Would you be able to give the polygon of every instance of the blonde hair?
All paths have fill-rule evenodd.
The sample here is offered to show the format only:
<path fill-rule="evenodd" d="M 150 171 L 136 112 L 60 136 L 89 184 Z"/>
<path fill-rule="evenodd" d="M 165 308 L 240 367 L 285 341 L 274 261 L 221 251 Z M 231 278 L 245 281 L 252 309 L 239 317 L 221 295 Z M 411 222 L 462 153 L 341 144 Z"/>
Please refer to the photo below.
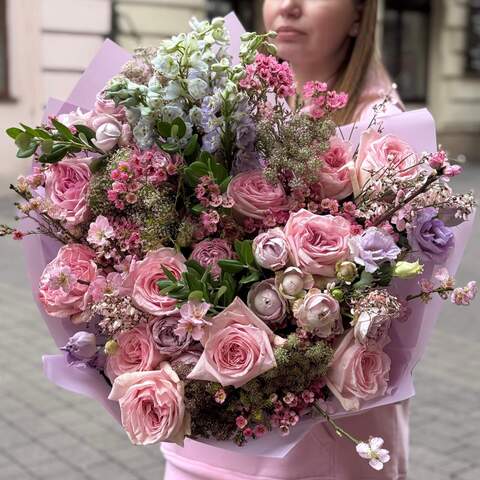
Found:
<path fill-rule="evenodd" d="M 361 10 L 361 17 L 358 35 L 352 39 L 351 46 L 349 51 L 341 67 L 335 83 L 333 87 L 336 91 L 344 91 L 348 93 L 349 97 L 349 101 L 345 109 L 341 110 L 336 114 L 334 119 L 336 123 L 341 125 L 350 123 L 356 120 L 355 116 L 364 85 L 367 73 L 373 62 L 380 62 L 375 53 L 376 47 L 376 33 L 378 0 L 353 0 L 358 8 Z"/>

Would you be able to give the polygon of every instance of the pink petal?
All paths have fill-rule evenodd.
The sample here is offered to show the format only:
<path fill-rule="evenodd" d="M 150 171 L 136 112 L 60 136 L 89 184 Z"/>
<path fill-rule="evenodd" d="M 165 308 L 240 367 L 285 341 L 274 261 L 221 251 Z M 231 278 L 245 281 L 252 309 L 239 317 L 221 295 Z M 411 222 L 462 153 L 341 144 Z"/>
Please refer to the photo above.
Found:
<path fill-rule="evenodd" d="M 368 444 L 363 442 L 362 442 L 358 444 L 357 443 L 356 450 L 360 457 L 365 458 L 363 459 L 368 459 L 371 457 L 370 452 L 370 448 Z"/>
<path fill-rule="evenodd" d="M 382 447 L 384 442 L 383 438 L 379 437 L 371 437 L 369 441 L 370 448 L 374 451 L 378 450 Z"/>
<path fill-rule="evenodd" d="M 382 470 L 383 468 L 383 464 L 380 460 L 376 459 L 372 459 L 369 461 L 369 465 L 374 469 L 378 471 Z"/>

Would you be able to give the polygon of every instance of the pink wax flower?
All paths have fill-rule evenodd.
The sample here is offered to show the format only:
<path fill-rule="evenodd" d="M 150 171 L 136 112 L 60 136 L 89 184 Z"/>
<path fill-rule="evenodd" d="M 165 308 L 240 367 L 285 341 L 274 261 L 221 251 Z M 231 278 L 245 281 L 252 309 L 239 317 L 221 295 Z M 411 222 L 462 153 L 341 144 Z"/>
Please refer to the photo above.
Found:
<path fill-rule="evenodd" d="M 87 202 L 87 194 L 91 175 L 89 164 L 91 159 L 81 158 L 67 158 L 59 162 L 50 166 L 45 172 L 45 198 L 56 208 L 62 211 L 65 222 L 70 226 L 78 225 L 88 219 L 90 213 Z"/>
<path fill-rule="evenodd" d="M 254 433 L 257 438 L 260 438 L 266 434 L 267 430 L 267 429 L 264 424 L 260 424 L 254 427 Z"/>
<path fill-rule="evenodd" d="M 147 313 L 158 316 L 162 316 L 170 314 L 176 310 L 176 300 L 170 297 L 161 294 L 156 282 L 167 278 L 161 267 L 168 269 L 173 274 L 175 278 L 180 279 L 182 274 L 186 269 L 184 256 L 174 249 L 165 247 L 160 249 L 148 252 L 145 258 L 141 261 L 133 261 L 131 265 L 130 270 L 124 283 L 125 293 L 132 296 L 133 303 L 141 310 Z"/>
<path fill-rule="evenodd" d="M 228 187 L 228 195 L 233 199 L 234 203 L 233 210 L 239 214 L 248 218 L 263 220 L 270 210 L 273 213 L 281 211 L 289 211 L 288 200 L 284 190 L 281 184 L 271 185 L 265 178 L 262 170 L 253 170 L 237 174 L 231 181 Z"/>
<path fill-rule="evenodd" d="M 352 194 L 352 184 L 350 176 L 350 171 L 352 163 L 353 148 L 351 144 L 337 137 L 332 137 L 330 141 L 330 149 L 322 156 L 323 164 L 320 170 L 320 174 L 318 183 L 312 187 L 312 190 L 323 198 L 327 198 L 340 200 L 345 198 Z"/>
<path fill-rule="evenodd" d="M 175 330 L 176 335 L 181 337 L 185 336 L 198 341 L 202 340 L 205 327 L 211 325 L 211 322 L 207 321 L 205 317 L 210 307 L 210 304 L 205 302 L 189 301 L 180 307 L 180 316 L 177 327 Z"/>
<path fill-rule="evenodd" d="M 420 171 L 419 160 L 417 155 L 410 145 L 395 136 L 390 134 L 382 135 L 372 128 L 362 134 L 360 144 L 358 156 L 355 163 L 355 167 L 352 171 L 352 176 L 353 192 L 356 197 L 371 177 L 376 178 L 385 172 L 386 166 L 396 172 L 396 176 L 401 179 L 406 180 L 415 178 Z"/>
<path fill-rule="evenodd" d="M 204 240 L 196 244 L 193 248 L 190 258 L 198 262 L 203 268 L 211 267 L 211 273 L 214 278 L 218 278 L 222 272 L 218 264 L 218 260 L 231 259 L 233 255 L 233 252 L 230 243 L 223 239 L 216 238 L 211 240 L 209 239 Z"/>
<path fill-rule="evenodd" d="M 99 215 L 94 222 L 91 223 L 89 229 L 88 233 L 87 240 L 90 244 L 98 246 L 104 246 L 108 243 L 110 239 L 114 237 L 114 229 L 109 223 L 108 219 L 102 215 Z"/>
<path fill-rule="evenodd" d="M 69 244 L 60 248 L 55 259 L 46 266 L 40 279 L 39 288 L 39 299 L 45 309 L 46 313 L 54 317 L 68 317 L 82 312 L 87 309 L 89 284 L 94 281 L 97 276 L 97 268 L 95 262 L 95 252 L 87 247 L 79 244 Z"/>
<path fill-rule="evenodd" d="M 203 340 L 204 350 L 200 359 L 187 378 L 219 382 L 223 386 L 233 385 L 238 388 L 259 375 L 276 366 L 272 345 L 281 341 L 243 302 L 240 298 L 236 297 L 234 301 L 224 310 L 212 319 L 212 325 L 206 329 L 206 334 Z"/>
<path fill-rule="evenodd" d="M 384 395 L 388 386 L 391 361 L 387 354 L 375 344 L 367 346 L 356 342 L 353 330 L 349 330 L 345 335 L 336 348 L 335 353 L 327 373 L 326 382 L 333 394 L 340 402 L 345 410 L 358 410 L 360 406 L 360 401 L 372 399 Z"/>
<path fill-rule="evenodd" d="M 243 430 L 246 426 L 248 424 L 248 420 L 244 417 L 242 416 L 238 416 L 236 419 L 236 424 L 239 429 Z"/>
<path fill-rule="evenodd" d="M 350 236 L 350 222 L 344 218 L 339 216 L 335 217 L 330 215 L 317 215 L 303 209 L 291 214 L 284 230 L 290 248 L 292 263 L 306 273 L 325 276 L 334 276 L 336 263 L 347 258 L 349 254 L 348 240 Z"/>
<path fill-rule="evenodd" d="M 130 372 L 145 371 L 153 370 L 157 367 L 161 360 L 161 356 L 156 347 L 149 329 L 146 324 L 141 324 L 130 330 L 122 332 L 114 337 L 118 345 L 118 349 L 115 354 L 108 355 L 105 370 L 106 374 L 112 382 L 120 375 Z"/>
<path fill-rule="evenodd" d="M 337 300 L 328 294 L 323 292 L 315 288 L 311 288 L 304 298 L 295 302 L 293 309 L 294 315 L 298 326 L 320 338 L 326 338 L 343 333 L 342 318 L 340 312 L 340 306 Z"/>
<path fill-rule="evenodd" d="M 171 442 L 183 445 L 184 438 L 189 432 L 190 419 L 184 403 L 184 387 L 178 376 L 168 363 L 164 362 L 160 365 L 158 370 L 142 372 L 126 373 L 116 378 L 108 399 L 119 402 L 122 424 L 132 443 L 138 445 L 147 445 L 159 442 Z"/>
<path fill-rule="evenodd" d="M 288 243 L 282 229 L 277 227 L 260 234 L 253 240 L 252 247 L 255 259 L 261 267 L 275 271 L 285 267 L 289 259 Z"/>

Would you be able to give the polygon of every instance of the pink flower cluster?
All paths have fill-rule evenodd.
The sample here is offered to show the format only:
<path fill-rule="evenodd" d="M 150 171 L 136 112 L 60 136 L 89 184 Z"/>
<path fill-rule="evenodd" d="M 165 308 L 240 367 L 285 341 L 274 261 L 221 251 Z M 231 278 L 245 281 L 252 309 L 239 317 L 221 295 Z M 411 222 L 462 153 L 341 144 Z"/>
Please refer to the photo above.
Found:
<path fill-rule="evenodd" d="M 259 91 L 266 86 L 273 90 L 275 94 L 281 97 L 287 97 L 295 95 L 295 88 L 292 70 L 287 62 L 279 63 L 275 56 L 261 54 L 257 54 L 254 63 L 247 66 L 246 69 L 247 74 L 239 83 L 242 88 L 249 90 L 255 90 Z"/>
<path fill-rule="evenodd" d="M 210 176 L 206 175 L 200 178 L 198 184 L 195 189 L 195 194 L 201 205 L 206 208 L 210 207 L 217 208 L 221 207 L 228 208 L 233 208 L 234 202 L 232 198 L 226 194 L 222 194 L 219 186 Z"/>
<path fill-rule="evenodd" d="M 453 177 L 461 174 L 463 170 L 461 166 L 457 165 L 451 165 L 448 159 L 446 152 L 442 150 L 432 154 L 428 158 L 428 162 L 431 168 L 438 170 L 442 170 L 442 174 L 447 177 Z"/>
<path fill-rule="evenodd" d="M 345 107 L 348 101 L 348 95 L 344 92 L 328 91 L 328 87 L 326 83 L 317 81 L 309 81 L 304 86 L 303 91 L 303 95 L 307 103 L 307 107 L 303 110 L 315 119 L 319 119 L 323 117 L 328 113 L 332 113 Z"/>

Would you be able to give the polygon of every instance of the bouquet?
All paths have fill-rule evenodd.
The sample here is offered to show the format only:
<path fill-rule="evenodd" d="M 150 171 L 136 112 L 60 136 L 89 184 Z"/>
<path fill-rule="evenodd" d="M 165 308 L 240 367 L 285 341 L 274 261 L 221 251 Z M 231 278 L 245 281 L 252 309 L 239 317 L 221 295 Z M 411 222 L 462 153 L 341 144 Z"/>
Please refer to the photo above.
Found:
<path fill-rule="evenodd" d="M 274 34 L 243 33 L 237 64 L 233 58 L 224 19 L 191 22 L 191 31 L 163 42 L 158 48 L 142 48 L 99 91 L 93 109 L 70 108 L 35 127 L 8 128 L 22 158 L 33 156 L 33 171 L 10 186 L 21 199 L 16 204 L 24 229 L 1 225 L 2 236 L 54 238 L 53 258 L 43 264 L 37 287 L 41 309 L 69 334 L 62 346 L 65 378 L 95 372 L 119 409 L 123 426 L 132 443 L 144 445 L 161 441 L 183 443 L 185 438 L 229 440 L 240 446 L 271 431 L 286 437 L 308 418 L 319 417 L 354 443 L 359 454 L 379 471 L 390 457 L 381 438 L 356 439 L 337 425 L 333 417 L 341 413 L 359 411 L 376 400 L 392 401 L 391 373 L 402 362 L 387 354 L 394 324 L 414 322 L 409 305 L 429 302 L 434 295 L 467 306 L 477 293 L 476 282 L 458 288 L 446 265 L 457 240 L 454 229 L 474 212 L 474 195 L 455 193 L 448 182 L 462 170 L 443 151 L 419 152 L 403 139 L 386 131 L 378 118 L 390 97 L 378 105 L 369 126 L 361 132 L 358 145 L 334 124 L 333 117 L 349 101 L 346 93 L 331 91 L 322 82 L 308 82 L 292 110 L 285 100 L 296 93 L 291 67 L 275 59 Z M 395 292 L 401 279 L 412 287 L 408 296 Z"/>

